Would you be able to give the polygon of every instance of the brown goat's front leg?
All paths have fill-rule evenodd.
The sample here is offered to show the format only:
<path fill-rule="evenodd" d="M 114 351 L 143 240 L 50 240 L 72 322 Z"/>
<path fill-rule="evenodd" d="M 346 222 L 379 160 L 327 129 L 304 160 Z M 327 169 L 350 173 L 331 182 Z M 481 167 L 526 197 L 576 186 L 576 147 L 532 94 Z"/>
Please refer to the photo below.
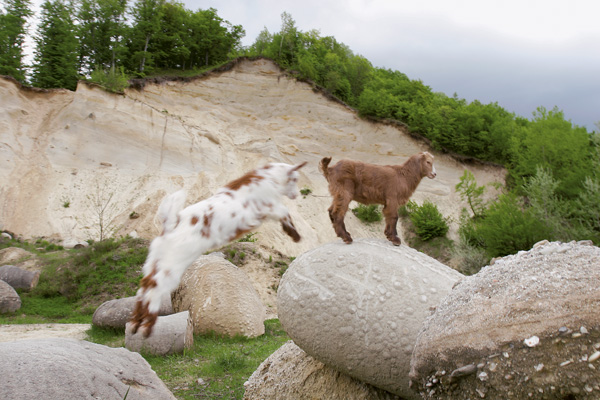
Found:
<path fill-rule="evenodd" d="M 328 210 L 331 221 L 337 236 L 341 238 L 346 244 L 351 244 L 353 240 L 349 233 L 347 232 L 344 221 L 344 218 L 348 208 L 349 202 L 343 199 L 339 201 L 334 200 L 331 206 Z"/>
<path fill-rule="evenodd" d="M 385 231 L 384 232 L 388 240 L 390 240 L 394 245 L 399 246 L 401 243 L 401 241 L 397 234 L 397 229 L 398 213 L 396 205 L 391 205 L 386 204 L 383 209 L 383 213 L 385 217 L 386 223 Z"/>

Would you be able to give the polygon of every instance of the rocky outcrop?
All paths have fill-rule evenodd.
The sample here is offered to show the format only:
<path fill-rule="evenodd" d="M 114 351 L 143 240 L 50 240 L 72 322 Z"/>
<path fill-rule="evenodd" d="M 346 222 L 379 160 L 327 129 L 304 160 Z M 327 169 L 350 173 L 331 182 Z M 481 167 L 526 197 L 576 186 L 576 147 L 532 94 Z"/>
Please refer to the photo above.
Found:
<path fill-rule="evenodd" d="M 588 243 L 564 243 L 543 241 L 537 244 L 531 250 L 502 258 L 473 276 L 463 279 L 441 303 L 434 314 L 424 324 L 416 342 L 411 365 L 411 377 L 414 387 L 427 399 L 450 399 L 481 398 L 498 400 L 505 399 L 600 399 L 600 249 Z"/>
<path fill-rule="evenodd" d="M 290 340 L 265 360 L 252 375 L 245 384 L 244 400 L 273 400 L 284 399 L 307 400 L 317 399 L 338 400 L 399 400 L 399 397 L 350 377 L 328 366 L 308 355 Z"/>
<path fill-rule="evenodd" d="M 126 298 L 109 300 L 101 304 L 95 311 L 92 318 L 92 323 L 97 326 L 107 328 L 124 329 L 127 323 L 130 319 L 137 300 L 135 296 Z M 173 313 L 170 297 L 165 297 L 162 302 L 159 311 L 159 316 L 169 315 Z"/>
<path fill-rule="evenodd" d="M 13 265 L 5 265 L 0 267 L 0 280 L 3 280 L 15 289 L 19 289 L 30 290 L 34 288 L 37 284 L 39 279 L 40 273 L 39 271 L 29 271 L 25 270 Z"/>
<path fill-rule="evenodd" d="M 145 360 L 137 353 L 121 348 L 114 348 L 75 339 L 54 338 L 0 343 L 0 370 L 3 371 L 0 387 L 0 399 L 90 399 L 94 398 L 109 399 L 147 400 L 151 399 L 162 400 L 175 398 Z"/>
<path fill-rule="evenodd" d="M 125 332 L 125 347 L 132 351 L 161 356 L 173 354 L 182 353 L 193 346 L 193 325 L 188 311 L 186 311 L 170 315 L 158 317 L 152 333 L 148 338 L 143 336 L 144 332 L 141 330 L 134 334 L 131 327 L 131 323 L 127 324 Z"/>
<path fill-rule="evenodd" d="M 11 313 L 16 311 L 21 308 L 21 301 L 20 297 L 14 289 L 14 288 L 4 281 L 0 280 L 0 313 Z"/>
<path fill-rule="evenodd" d="M 254 337 L 264 334 L 265 309 L 249 278 L 242 270 L 221 257 L 208 255 L 199 257 L 183 274 L 179 287 L 172 293 L 172 303 L 174 312 L 189 311 L 193 322 L 195 334 L 212 332 L 233 337 L 239 335 Z"/>
<path fill-rule="evenodd" d="M 310 188 L 314 195 L 288 202 L 292 218 L 302 237 L 299 243 L 292 242 L 276 223 L 263 224 L 256 239 L 290 256 L 296 256 L 319 245 L 337 239 L 325 212 L 330 204 L 326 182 L 316 165 L 324 155 L 337 160 L 343 157 L 382 164 L 400 164 L 413 154 L 429 149 L 426 144 L 413 139 L 399 127 L 363 120 L 353 110 L 314 91 L 311 85 L 283 75 L 279 67 L 268 59 L 238 61 L 231 69 L 190 80 L 146 84 L 142 89 L 127 89 L 123 95 L 109 93 L 96 86 L 79 83 L 76 93 L 66 90 L 34 91 L 21 89 L 14 81 L 0 78 L 0 121 L 2 162 L 0 166 L 0 227 L 24 238 L 41 237 L 69 244 L 98 238 L 99 216 L 89 211 L 92 202 L 109 203 L 102 222 L 118 230 L 117 235 L 125 235 L 135 230 L 141 238 L 150 239 L 160 233 L 154 223 L 156 210 L 164 195 L 185 187 L 190 201 L 207 197 L 228 182 L 270 161 L 297 164 L 308 160 L 308 165 L 300 171 L 299 187 Z M 421 203 L 426 197 L 436 204 L 444 215 L 458 219 L 462 205 L 454 189 L 466 167 L 472 170 L 480 186 L 494 180 L 503 181 L 504 171 L 500 168 L 462 164 L 442 154 L 436 154 L 437 179 L 421 183 L 412 199 Z M 347 229 L 357 237 L 383 238 L 382 225 L 373 230 L 350 213 L 346 217 Z"/>
<path fill-rule="evenodd" d="M 294 260 L 281 280 L 278 293 L 278 314 L 283 327 L 296 344 L 311 356 L 343 373 L 409 399 L 414 399 L 418 396 L 410 390 L 408 376 L 413 348 L 422 323 L 436 305 L 448 294 L 455 283 L 462 278 L 461 274 L 418 251 L 406 246 L 397 247 L 385 241 L 369 239 L 358 239 L 351 246 L 339 242 L 327 244 L 305 253 Z"/>

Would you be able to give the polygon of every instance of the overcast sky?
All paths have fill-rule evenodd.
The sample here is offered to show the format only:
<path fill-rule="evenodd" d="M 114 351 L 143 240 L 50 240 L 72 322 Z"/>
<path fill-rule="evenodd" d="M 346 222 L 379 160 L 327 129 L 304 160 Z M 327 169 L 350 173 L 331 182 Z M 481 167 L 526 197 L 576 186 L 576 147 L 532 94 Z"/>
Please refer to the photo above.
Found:
<path fill-rule="evenodd" d="M 271 34 L 281 30 L 281 14 L 285 11 L 291 15 L 300 31 L 318 30 L 322 36 L 333 36 L 357 54 L 364 56 L 375 66 L 401 71 L 411 79 L 420 79 L 435 91 L 458 96 L 469 101 L 476 99 L 484 103 L 497 102 L 501 107 L 529 119 L 539 105 L 551 109 L 557 105 L 573 123 L 597 131 L 595 123 L 600 121 L 600 1 L 594 0 L 386 0 L 184 0 L 185 7 L 192 10 L 216 8 L 219 16 L 235 25 L 242 25 L 246 32 L 243 45 L 250 46 L 265 26 Z"/>

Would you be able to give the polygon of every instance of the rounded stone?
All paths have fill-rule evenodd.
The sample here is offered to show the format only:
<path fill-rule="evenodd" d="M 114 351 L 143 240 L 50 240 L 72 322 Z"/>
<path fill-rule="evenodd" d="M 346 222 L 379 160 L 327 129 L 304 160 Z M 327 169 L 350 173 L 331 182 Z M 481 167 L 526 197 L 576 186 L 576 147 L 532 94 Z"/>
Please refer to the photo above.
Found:
<path fill-rule="evenodd" d="M 20 297 L 14 289 L 14 288 L 4 281 L 0 280 L 0 313 L 11 313 L 16 311 L 21 308 L 21 301 Z"/>
<path fill-rule="evenodd" d="M 278 292 L 278 312 L 281 323 L 294 342 L 307 353 L 325 364 L 353 377 L 409 399 L 416 399 L 418 395 L 409 388 L 409 370 L 412 350 L 422 323 L 431 311 L 463 275 L 424 254 L 406 246 L 394 246 L 386 241 L 371 239 L 359 239 L 349 245 L 338 242 L 327 244 L 305 253 L 294 260 L 282 278 Z M 341 268 L 332 268 L 341 259 L 349 261 Z M 332 263 L 313 263 L 313 259 L 329 259 Z"/>
<path fill-rule="evenodd" d="M 595 350 L 594 345 L 600 342 L 600 248 L 588 245 L 545 241 L 526 251 L 497 260 L 474 275 L 463 279 L 440 304 L 432 317 L 426 320 L 416 342 L 411 363 L 411 376 L 413 387 L 421 393 L 424 399 L 454 399 L 477 398 L 482 392 L 488 400 L 514 398 L 542 399 L 553 398 L 572 398 L 572 388 L 583 392 L 587 386 L 594 389 L 589 398 L 600 398 L 600 368 L 589 361 Z M 460 375 L 460 371 L 466 365 L 478 366 L 475 374 Z"/>

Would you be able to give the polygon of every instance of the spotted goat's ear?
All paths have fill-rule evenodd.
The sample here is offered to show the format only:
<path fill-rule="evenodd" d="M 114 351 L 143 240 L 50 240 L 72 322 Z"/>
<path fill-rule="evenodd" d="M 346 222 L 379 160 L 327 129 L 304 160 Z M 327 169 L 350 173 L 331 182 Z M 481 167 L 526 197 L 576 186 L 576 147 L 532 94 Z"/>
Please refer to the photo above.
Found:
<path fill-rule="evenodd" d="M 306 161 L 302 163 L 295 166 L 290 170 L 288 174 L 290 175 L 294 172 L 305 166 L 307 163 Z"/>

